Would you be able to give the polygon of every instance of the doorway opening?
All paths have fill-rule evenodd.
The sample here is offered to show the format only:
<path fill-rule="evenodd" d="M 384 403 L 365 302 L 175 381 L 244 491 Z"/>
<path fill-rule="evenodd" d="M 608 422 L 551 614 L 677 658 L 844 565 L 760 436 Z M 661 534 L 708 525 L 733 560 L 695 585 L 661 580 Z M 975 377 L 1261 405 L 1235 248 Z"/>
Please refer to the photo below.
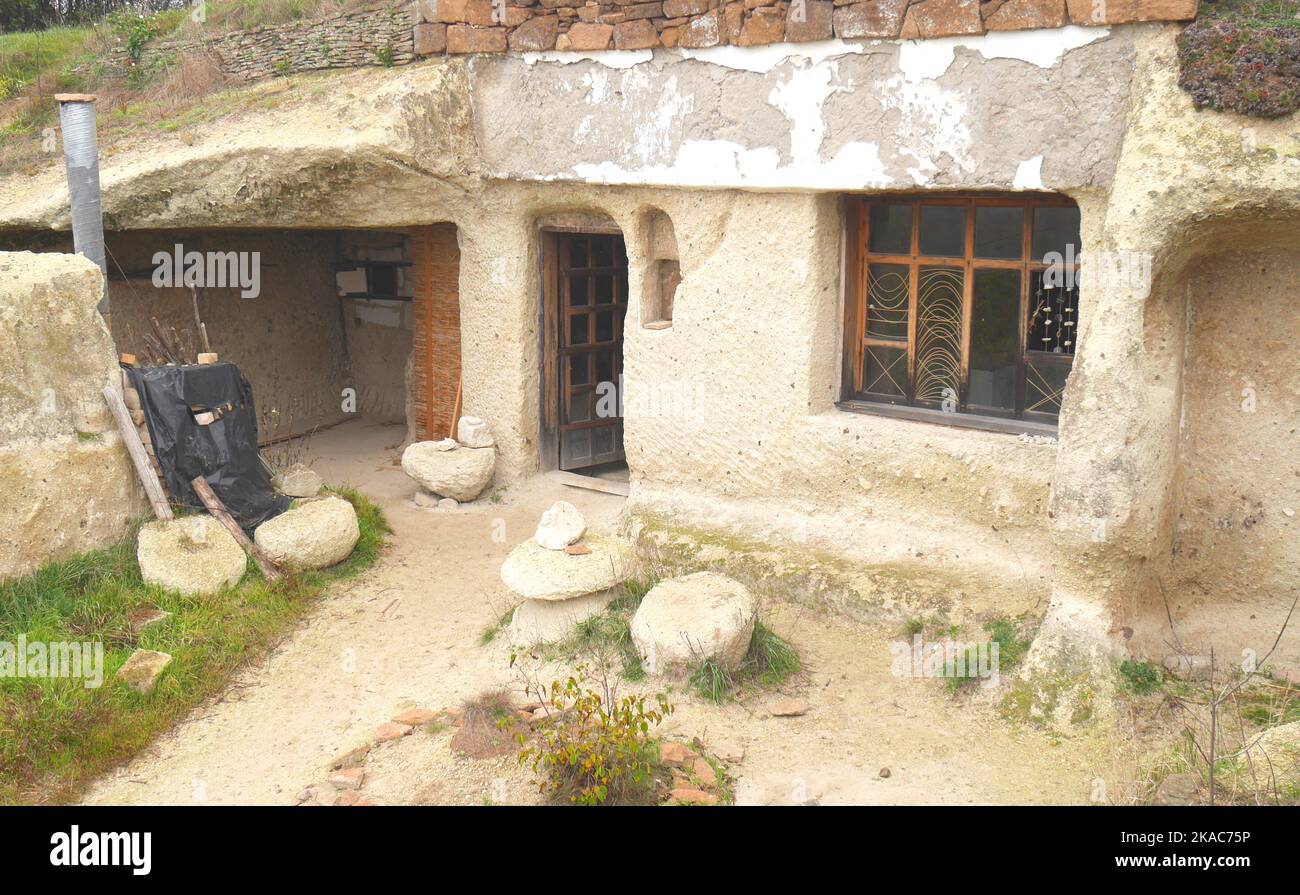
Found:
<path fill-rule="evenodd" d="M 628 260 L 622 232 L 546 230 L 543 235 L 544 306 L 543 347 L 543 467 L 614 483 L 627 482 L 621 407 L 624 323 L 628 305 Z"/>

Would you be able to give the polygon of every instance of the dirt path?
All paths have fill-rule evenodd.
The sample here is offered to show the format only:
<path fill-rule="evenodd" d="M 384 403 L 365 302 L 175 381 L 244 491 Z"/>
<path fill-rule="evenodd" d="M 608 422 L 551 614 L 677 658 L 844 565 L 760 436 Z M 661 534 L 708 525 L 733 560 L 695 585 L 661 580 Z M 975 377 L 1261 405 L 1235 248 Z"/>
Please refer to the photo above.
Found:
<path fill-rule="evenodd" d="M 134 761 L 95 784 L 87 803 L 190 804 L 295 804 L 302 790 L 325 779 L 328 761 L 405 707 L 453 707 L 485 690 L 514 683 L 503 645 L 479 646 L 479 634 L 510 605 L 497 570 L 511 546 L 530 536 L 540 513 L 560 496 L 576 504 L 596 530 L 613 530 L 623 501 L 618 497 L 564 488 L 541 479 L 456 511 L 424 510 L 409 502 L 415 487 L 392 461 L 403 429 L 354 423 L 318 434 L 311 445 L 316 468 L 329 482 L 355 485 L 381 504 L 395 528 L 393 547 L 373 570 L 330 593 L 313 617 L 258 666 L 245 671 L 219 700 L 204 705 Z M 764 710 L 771 696 L 719 708 L 676 693 L 677 713 L 666 723 L 669 734 L 740 744 L 746 755 L 731 771 L 740 803 L 986 803 L 1083 802 L 1095 772 L 1079 744 L 1054 746 L 1037 731 L 1012 732 L 986 705 L 949 699 L 935 682 L 892 677 L 888 642 L 897 635 L 780 603 L 763 607 L 764 618 L 797 646 L 812 670 L 800 690 L 811 706 L 803 718 L 772 718 Z M 420 734 L 376 749 L 367 760 L 366 800 L 381 803 L 532 802 L 538 797 L 511 759 L 477 760 L 453 756 L 445 734 Z"/>

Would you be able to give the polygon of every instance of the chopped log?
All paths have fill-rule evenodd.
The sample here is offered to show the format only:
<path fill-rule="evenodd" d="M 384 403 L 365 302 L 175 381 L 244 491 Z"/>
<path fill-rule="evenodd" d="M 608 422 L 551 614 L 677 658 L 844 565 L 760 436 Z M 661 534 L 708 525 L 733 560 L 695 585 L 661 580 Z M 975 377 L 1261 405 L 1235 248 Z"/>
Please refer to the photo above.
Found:
<path fill-rule="evenodd" d="M 139 478 L 157 518 L 163 520 L 172 520 L 173 514 L 160 481 L 152 468 L 147 454 L 130 415 L 121 398 L 113 388 L 105 387 L 102 393 L 117 423 L 120 434 L 126 446 Z"/>
<path fill-rule="evenodd" d="M 209 352 L 202 352 L 197 355 L 197 360 L 200 365 L 208 365 L 217 363 L 219 359 L 219 355 L 217 353 Z"/>
<path fill-rule="evenodd" d="M 119 362 L 121 365 L 128 366 L 135 366 L 137 362 L 137 357 L 133 354 L 125 353 L 120 355 Z"/>
<path fill-rule="evenodd" d="M 279 580 L 284 576 L 280 570 L 261 549 L 249 539 L 202 476 L 197 476 L 190 484 L 211 515 L 219 521 L 254 560 L 264 576 L 271 581 Z"/>
<path fill-rule="evenodd" d="M 190 288 L 195 325 L 198 338 L 199 347 L 198 351 L 204 353 L 211 353 L 212 350 L 208 340 L 206 329 L 200 315 L 197 296 L 197 289 L 192 285 Z M 200 354 L 200 363 L 202 363 Z"/>

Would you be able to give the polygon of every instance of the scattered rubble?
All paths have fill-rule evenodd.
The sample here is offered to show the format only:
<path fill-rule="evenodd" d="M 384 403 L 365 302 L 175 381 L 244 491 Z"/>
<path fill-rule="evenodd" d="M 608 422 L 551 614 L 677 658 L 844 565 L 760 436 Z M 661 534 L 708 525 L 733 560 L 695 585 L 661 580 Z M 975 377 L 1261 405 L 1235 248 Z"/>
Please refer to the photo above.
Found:
<path fill-rule="evenodd" d="M 218 521 L 205 515 L 149 522 L 140 529 L 137 544 L 137 558 L 144 581 L 191 596 L 212 594 L 224 586 L 234 586 L 243 576 L 248 564 L 243 549 Z"/>
<path fill-rule="evenodd" d="M 703 660 L 713 659 L 726 668 L 737 668 L 743 660 L 752 636 L 757 613 L 756 600 L 747 587 L 731 578 L 714 572 L 700 572 L 660 582 L 646 594 L 631 623 L 631 635 L 647 672 L 678 677 Z"/>
<path fill-rule="evenodd" d="M 774 717 L 793 717 L 805 715 L 809 709 L 807 701 L 801 698 L 787 698 L 776 701 L 769 706 L 769 713 Z"/>
<path fill-rule="evenodd" d="M 360 533 L 356 512 L 351 503 L 337 496 L 329 496 L 301 504 L 262 524 L 255 530 L 254 541 L 274 562 L 295 569 L 319 569 L 334 565 L 349 557 L 358 540 Z"/>

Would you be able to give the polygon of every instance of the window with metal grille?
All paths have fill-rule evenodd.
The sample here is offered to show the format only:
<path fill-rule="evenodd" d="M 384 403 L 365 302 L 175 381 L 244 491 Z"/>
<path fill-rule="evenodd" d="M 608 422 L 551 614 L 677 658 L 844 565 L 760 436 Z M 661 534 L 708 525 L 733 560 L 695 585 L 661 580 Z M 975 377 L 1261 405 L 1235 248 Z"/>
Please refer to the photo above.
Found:
<path fill-rule="evenodd" d="M 892 415 L 928 418 L 935 412 L 958 414 L 948 422 L 970 425 L 976 417 L 990 422 L 982 428 L 1031 430 L 1054 429 L 1076 347 L 1078 320 L 1079 209 L 1071 200 L 1055 196 L 901 196 L 849 199 L 850 272 L 846 311 L 845 399 L 850 409 L 913 408 Z"/>

